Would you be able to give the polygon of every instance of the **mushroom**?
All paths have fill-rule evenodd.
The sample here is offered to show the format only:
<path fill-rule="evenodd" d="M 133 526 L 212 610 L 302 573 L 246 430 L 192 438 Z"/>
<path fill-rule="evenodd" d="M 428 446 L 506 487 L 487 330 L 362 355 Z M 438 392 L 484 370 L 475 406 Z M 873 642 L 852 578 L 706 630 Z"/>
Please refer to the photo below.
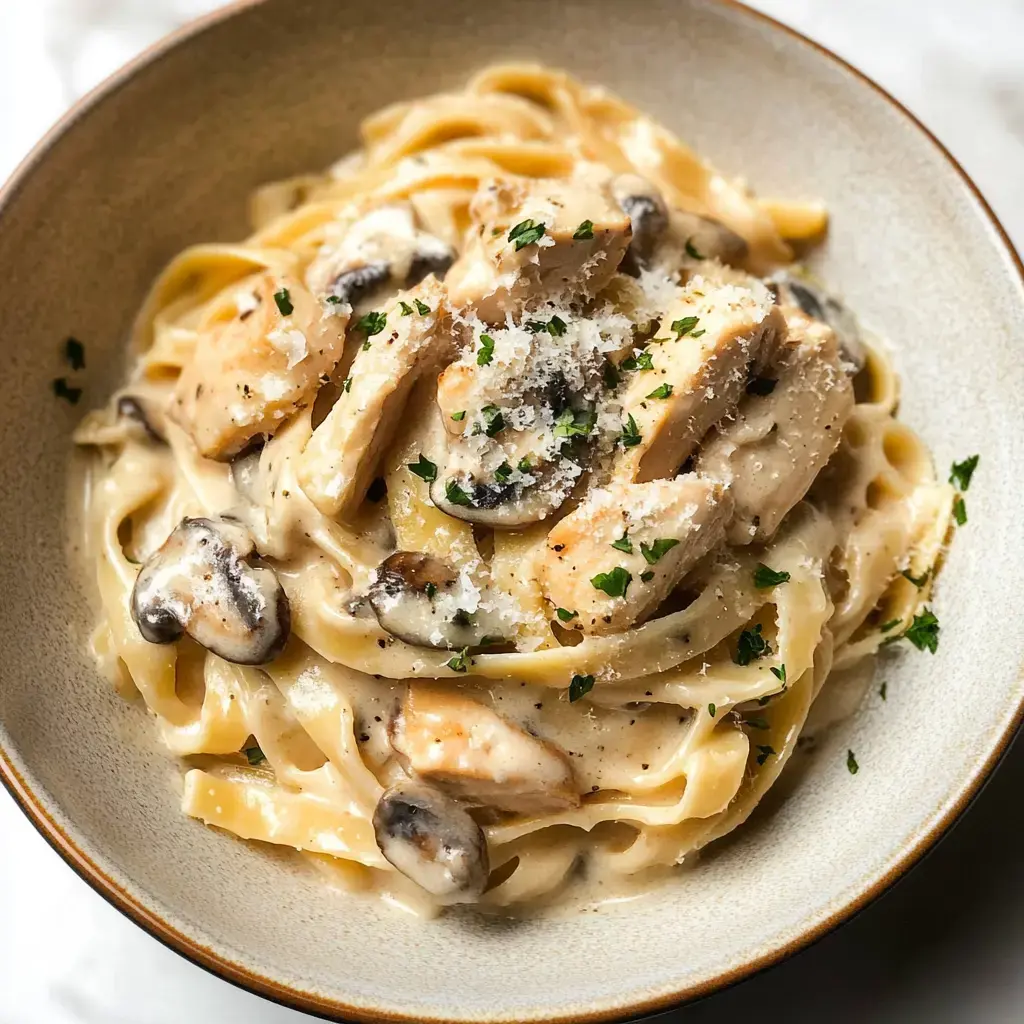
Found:
<path fill-rule="evenodd" d="M 392 635 L 414 645 L 454 650 L 502 641 L 507 628 L 493 602 L 481 603 L 481 591 L 467 578 L 456 573 L 449 564 L 434 556 L 418 552 L 398 551 L 379 565 L 368 594 L 369 602 L 381 626 Z"/>
<path fill-rule="evenodd" d="M 290 632 L 290 603 L 272 567 L 253 567 L 248 561 L 254 554 L 254 541 L 243 525 L 228 520 L 185 517 L 158 550 L 142 566 L 131 595 L 130 612 L 144 639 L 155 644 L 173 643 L 186 633 L 209 651 L 236 664 L 266 664 L 283 649 Z"/>
<path fill-rule="evenodd" d="M 116 405 L 116 411 L 118 418 L 128 424 L 132 432 L 138 440 L 159 443 L 166 443 L 165 439 L 154 426 L 141 399 L 130 395 L 121 395 L 118 399 Z"/>
<path fill-rule="evenodd" d="M 410 779 L 393 785 L 383 793 L 372 816 L 377 845 L 385 859 L 400 872 L 445 904 L 475 902 L 485 889 L 489 874 L 489 859 L 486 839 L 482 830 L 462 805 L 431 786 Z"/>
<path fill-rule="evenodd" d="M 632 226 L 632 241 L 618 269 L 634 277 L 639 276 L 640 271 L 649 267 L 655 248 L 669 227 L 669 211 L 662 196 L 652 183 L 636 174 L 621 174 L 614 179 L 611 186 L 613 196 L 628 217 Z"/>
<path fill-rule="evenodd" d="M 867 355 L 856 318 L 852 312 L 837 299 L 805 277 L 800 277 L 789 271 L 780 271 L 767 283 L 777 294 L 780 306 L 797 306 L 806 316 L 826 324 L 834 331 L 845 363 L 856 373 L 863 369 Z"/>

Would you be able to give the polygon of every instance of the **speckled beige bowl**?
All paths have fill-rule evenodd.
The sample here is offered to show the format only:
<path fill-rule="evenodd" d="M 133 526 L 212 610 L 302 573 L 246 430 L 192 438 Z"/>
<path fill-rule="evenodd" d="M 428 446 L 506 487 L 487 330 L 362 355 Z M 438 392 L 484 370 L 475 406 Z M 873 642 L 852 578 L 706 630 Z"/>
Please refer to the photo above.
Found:
<path fill-rule="evenodd" d="M 1024 302 L 1020 264 L 980 197 L 949 157 L 894 101 L 835 58 L 768 20 L 720 0 L 560 1 L 406 0 L 402 3 L 271 0 L 218 14 L 157 47 L 78 106 L 29 158 L 0 196 L 0 332 L 4 371 L 0 529 L 0 774 L 43 834 L 95 888 L 167 944 L 231 980 L 303 1010 L 367 1020 L 546 1022 L 603 1020 L 643 1013 L 715 989 L 801 947 L 867 901 L 923 854 L 969 800 L 1008 743 L 1022 709 L 1024 530 L 1019 498 L 1024 477 Z M 941 466 L 976 450 L 983 457 L 970 494 L 970 522 L 956 539 L 935 600 L 943 631 L 937 656 L 907 651 L 887 666 L 888 700 L 870 699 L 860 713 L 830 734 L 808 766 L 749 825 L 653 898 L 570 919 L 512 924 L 461 916 L 425 924 L 328 890 L 282 855 L 241 843 L 180 817 L 175 768 L 156 748 L 144 714 L 114 697 L 82 653 L 90 610 L 64 562 L 64 488 L 70 432 L 81 410 L 54 401 L 50 380 L 63 373 L 60 344 L 71 333 L 88 344 L 85 406 L 101 401 L 119 375 L 126 329 L 150 279 L 173 252 L 196 240 L 237 238 L 244 230 L 245 196 L 256 183 L 324 165 L 353 144 L 358 117 L 388 102 L 459 83 L 478 66 L 503 57 L 542 60 L 604 83 L 663 120 L 727 171 L 746 173 L 764 193 L 825 197 L 834 217 L 821 268 L 895 345 L 906 388 L 901 415 L 923 431 Z M 860 774 L 846 771 L 846 748 L 857 750 Z"/>

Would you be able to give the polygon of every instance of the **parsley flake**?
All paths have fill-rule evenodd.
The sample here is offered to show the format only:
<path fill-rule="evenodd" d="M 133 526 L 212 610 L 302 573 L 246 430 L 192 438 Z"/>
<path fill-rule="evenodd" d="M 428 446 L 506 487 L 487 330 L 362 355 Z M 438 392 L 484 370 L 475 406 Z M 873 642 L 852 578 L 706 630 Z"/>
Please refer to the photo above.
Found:
<path fill-rule="evenodd" d="M 464 420 L 467 412 L 464 410 L 453 413 L 450 418 L 454 421 L 460 421 Z"/>
<path fill-rule="evenodd" d="M 508 242 L 514 242 L 516 251 L 520 250 L 528 245 L 536 243 L 545 233 L 545 224 L 536 222 L 532 219 L 526 219 L 515 225 L 509 232 L 507 238 Z"/>
<path fill-rule="evenodd" d="M 688 256 L 697 260 L 702 260 L 707 258 L 699 252 L 694 246 L 692 241 L 692 237 L 687 239 L 685 246 L 685 250 Z"/>
<path fill-rule="evenodd" d="M 652 545 L 649 546 L 644 543 L 640 545 L 642 555 L 648 564 L 652 565 L 657 563 L 665 553 L 674 547 L 679 544 L 679 540 L 671 538 L 659 538 L 654 541 Z"/>
<path fill-rule="evenodd" d="M 531 470 L 531 465 L 528 457 L 524 456 L 519 462 L 517 466 L 518 471 L 525 474 Z"/>
<path fill-rule="evenodd" d="M 855 775 L 859 770 L 859 765 L 853 751 L 848 749 L 846 762 L 848 771 L 851 775 Z"/>
<path fill-rule="evenodd" d="M 958 494 L 954 499 L 952 510 L 954 519 L 958 526 L 966 525 L 967 521 L 967 514 L 965 502 L 962 496 Z"/>
<path fill-rule="evenodd" d="M 266 756 L 258 744 L 244 748 L 242 752 L 246 757 L 248 763 L 252 766 L 258 765 L 266 760 Z"/>
<path fill-rule="evenodd" d="M 883 623 L 879 628 L 882 633 L 888 632 L 900 624 L 902 620 L 898 618 Z"/>
<path fill-rule="evenodd" d="M 488 437 L 495 437 L 506 425 L 500 408 L 494 405 L 486 405 L 481 410 L 485 425 L 484 432 Z"/>
<path fill-rule="evenodd" d="M 699 317 L 693 316 L 688 316 L 679 319 L 671 323 L 671 328 L 676 334 L 676 341 L 684 336 L 691 333 L 699 322 Z"/>
<path fill-rule="evenodd" d="M 745 629 L 741 633 L 737 643 L 737 649 L 734 660 L 738 665 L 744 666 L 748 665 L 753 661 L 772 653 L 769 643 L 762 635 L 762 627 L 759 622 L 752 630 Z"/>
<path fill-rule="evenodd" d="M 572 677 L 569 689 L 569 701 L 574 702 L 580 699 L 592 690 L 595 681 L 593 675 L 582 675 L 576 674 Z"/>
<path fill-rule="evenodd" d="M 939 639 L 940 626 L 937 618 L 929 608 L 925 608 L 920 615 L 915 614 L 911 624 L 903 635 L 919 650 L 927 650 L 934 654 L 936 653 Z"/>
<path fill-rule="evenodd" d="M 573 240 L 589 240 L 594 238 L 593 226 L 593 222 L 589 218 L 580 223 L 573 235 Z"/>
<path fill-rule="evenodd" d="M 778 754 L 770 745 L 758 745 L 757 749 L 759 752 L 756 761 L 759 766 L 763 766 L 769 757 Z"/>
<path fill-rule="evenodd" d="M 645 350 L 635 357 L 630 357 L 624 360 L 621 364 L 621 368 L 628 371 L 640 370 L 641 371 L 649 371 L 654 370 L 653 360 L 653 356 L 651 352 Z"/>
<path fill-rule="evenodd" d="M 772 666 L 770 669 L 771 673 L 782 682 L 785 687 L 787 679 L 786 667 L 784 663 L 780 667 Z"/>
<path fill-rule="evenodd" d="M 69 386 L 66 378 L 61 377 L 53 380 L 52 385 L 53 390 L 56 397 L 61 398 L 73 405 L 78 403 L 82 394 L 82 388 Z"/>
<path fill-rule="evenodd" d="M 367 339 L 381 332 L 386 325 L 387 316 L 386 312 L 381 312 L 371 311 L 362 316 L 355 326 L 366 335 Z"/>
<path fill-rule="evenodd" d="M 292 314 L 294 308 L 290 298 L 290 294 L 288 288 L 282 288 L 274 293 L 273 297 L 278 309 L 282 316 L 288 316 Z"/>
<path fill-rule="evenodd" d="M 468 657 L 468 652 L 469 648 L 465 647 L 456 655 L 446 662 L 447 666 L 455 672 L 466 672 L 470 664 L 472 664 L 472 659 Z"/>
<path fill-rule="evenodd" d="M 887 681 L 882 681 L 879 691 L 880 698 L 884 701 L 888 700 L 887 699 Z"/>
<path fill-rule="evenodd" d="M 414 301 L 417 312 L 421 315 L 429 315 L 432 311 L 429 306 L 420 300 L 417 297 Z"/>
<path fill-rule="evenodd" d="M 488 365 L 492 362 L 495 345 L 494 339 L 489 334 L 482 334 L 480 337 L 480 347 L 477 354 L 477 365 L 482 366 Z"/>
<path fill-rule="evenodd" d="M 559 620 L 563 622 L 569 622 L 579 614 L 576 610 L 571 611 L 564 608 L 558 607 L 556 610 L 556 614 Z"/>
<path fill-rule="evenodd" d="M 429 599 L 432 599 L 435 595 L 437 591 L 437 585 L 432 582 L 426 582 L 424 589 L 426 594 Z"/>
<path fill-rule="evenodd" d="M 412 473 L 428 483 L 436 480 L 437 474 L 437 465 L 426 459 L 424 455 L 420 453 L 417 463 L 407 464 L 407 467 Z"/>
<path fill-rule="evenodd" d="M 759 562 L 756 567 L 753 576 L 756 589 L 769 589 L 776 586 L 784 584 L 790 581 L 791 577 L 790 573 L 786 571 L 776 571 L 763 563 Z"/>
<path fill-rule="evenodd" d="M 619 439 L 620 442 L 625 449 L 631 447 L 641 444 L 643 439 L 632 414 L 630 414 L 625 424 L 623 424 Z"/>
<path fill-rule="evenodd" d="M 713 703 L 708 703 L 708 711 L 711 718 L 714 718 L 716 714 L 716 705 Z"/>
<path fill-rule="evenodd" d="M 556 420 L 553 432 L 555 437 L 563 437 L 586 436 L 590 434 L 596 422 L 596 413 L 594 409 L 576 410 L 568 408 L 561 412 Z"/>
<path fill-rule="evenodd" d="M 647 399 L 666 399 L 672 395 L 673 391 L 673 386 L 669 384 L 663 383 L 656 388 L 656 389 L 646 396 Z"/>
<path fill-rule="evenodd" d="M 653 579 L 655 575 L 654 571 L 648 570 L 641 573 L 640 576 L 641 581 L 646 583 Z"/>
<path fill-rule="evenodd" d="M 446 483 L 445 492 L 445 497 L 448 502 L 455 505 L 466 506 L 472 506 L 472 501 L 468 493 L 454 480 L 450 480 Z"/>
<path fill-rule="evenodd" d="M 556 337 L 564 336 L 568 325 L 559 316 L 553 315 L 546 325 L 546 329 L 549 335 Z"/>
<path fill-rule="evenodd" d="M 914 585 L 916 588 L 920 589 L 924 587 L 928 580 L 930 575 L 930 570 L 927 571 L 919 577 L 915 577 L 909 570 L 902 570 L 901 575 Z"/>
<path fill-rule="evenodd" d="M 84 345 L 79 341 L 73 337 L 69 337 L 65 343 L 65 357 L 69 364 L 73 370 L 82 370 L 86 366 Z"/>
<path fill-rule="evenodd" d="M 495 471 L 495 478 L 498 482 L 503 484 L 507 482 L 511 476 L 513 471 L 512 468 L 507 461 L 501 464 Z"/>
<path fill-rule="evenodd" d="M 621 538 L 611 543 L 612 548 L 631 554 L 633 553 L 633 547 L 632 542 L 628 539 L 628 534 L 624 532 Z"/>
<path fill-rule="evenodd" d="M 620 566 L 607 573 L 600 573 L 591 578 L 590 582 L 594 588 L 603 591 L 608 597 L 624 597 L 632 578 L 631 572 Z"/>
<path fill-rule="evenodd" d="M 966 492 L 969 488 L 973 474 L 980 460 L 980 456 L 975 454 L 958 463 L 954 462 L 951 467 L 951 471 L 949 479 L 949 483 L 955 483 L 960 490 Z"/>
<path fill-rule="evenodd" d="M 409 304 L 404 301 L 400 300 L 399 305 L 403 316 L 411 316 L 413 312 L 412 308 Z"/>
<path fill-rule="evenodd" d="M 344 379 L 342 387 L 345 393 L 350 393 L 352 384 L 352 377 L 350 376 Z"/>
<path fill-rule="evenodd" d="M 745 389 L 747 394 L 759 396 L 763 397 L 771 394 L 774 390 L 777 383 L 776 379 L 764 377 L 757 377 L 747 382 Z"/>

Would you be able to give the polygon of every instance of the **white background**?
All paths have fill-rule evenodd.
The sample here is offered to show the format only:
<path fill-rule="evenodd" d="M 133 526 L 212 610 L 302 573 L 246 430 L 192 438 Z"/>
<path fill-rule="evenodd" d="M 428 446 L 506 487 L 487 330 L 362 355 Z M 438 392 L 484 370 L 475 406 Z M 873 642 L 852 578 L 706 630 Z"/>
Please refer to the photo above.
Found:
<path fill-rule="evenodd" d="M 1024 834 L 1019 823 L 1024 812 L 1024 747 L 1018 745 L 954 833 L 891 893 L 810 950 L 745 984 L 663 1018 L 693 1024 L 750 1017 L 769 1022 L 979 1022 L 1024 1021 Z M 176 956 L 118 914 L 59 860 L 0 789 L 0 1024 L 294 1024 L 311 1019 L 235 989 Z M 921 117 L 953 151 L 984 192 L 1019 247 L 1024 243 L 1024 0 L 755 0 L 753 5 L 797 27 L 866 71 Z M 4 178 L 70 102 L 143 47 L 186 19 L 217 5 L 207 0 L 0 0 L 0 179 Z"/>

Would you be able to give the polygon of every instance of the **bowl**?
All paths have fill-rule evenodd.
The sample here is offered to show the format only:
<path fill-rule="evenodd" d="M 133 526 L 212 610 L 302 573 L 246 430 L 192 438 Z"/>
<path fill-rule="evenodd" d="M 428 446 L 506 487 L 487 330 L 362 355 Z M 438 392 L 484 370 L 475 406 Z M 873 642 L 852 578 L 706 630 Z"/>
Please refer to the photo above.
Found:
<path fill-rule="evenodd" d="M 409 0 L 402 4 L 269 0 L 219 11 L 156 46 L 81 102 L 30 155 L 0 195 L 0 304 L 7 391 L 0 413 L 4 446 L 0 536 L 0 776 L 43 835 L 95 889 L 167 945 L 228 980 L 296 1008 L 338 1019 L 467 1022 L 599 1021 L 638 1015 L 708 993 L 804 946 L 873 898 L 920 857 L 960 813 L 1010 743 L 1024 707 L 1024 619 L 1018 613 L 1024 554 L 1019 495 L 1024 456 L 1023 268 L 989 208 L 947 152 L 894 100 L 836 57 L 765 17 L 722 0 L 640 0 L 634 3 L 524 0 Z M 969 523 L 957 532 L 934 601 L 943 628 L 937 655 L 907 650 L 883 662 L 887 700 L 872 692 L 858 712 L 825 734 L 804 770 L 786 773 L 783 798 L 773 797 L 744 828 L 648 897 L 583 914 L 510 921 L 461 913 L 425 923 L 328 888 L 283 853 L 241 843 L 180 815 L 180 768 L 158 750 L 149 721 L 101 681 L 84 651 L 90 622 L 88 592 L 66 551 L 70 434 L 82 410 L 103 400 L 123 374 L 126 331 L 151 279 L 170 255 L 196 240 L 240 238 L 246 231 L 246 195 L 257 184 L 327 164 L 355 144 L 358 118 L 389 102 L 456 85 L 488 61 L 520 58 L 544 62 L 606 85 L 661 120 L 727 172 L 745 174 L 762 194 L 825 198 L 833 225 L 813 264 L 893 346 L 904 387 L 901 417 L 923 433 L 941 466 L 978 451 Z M 52 390 L 69 334 L 86 343 L 85 397 L 78 409 L 56 400 Z M 860 772 L 847 771 L 847 750 L 855 750 Z"/>

